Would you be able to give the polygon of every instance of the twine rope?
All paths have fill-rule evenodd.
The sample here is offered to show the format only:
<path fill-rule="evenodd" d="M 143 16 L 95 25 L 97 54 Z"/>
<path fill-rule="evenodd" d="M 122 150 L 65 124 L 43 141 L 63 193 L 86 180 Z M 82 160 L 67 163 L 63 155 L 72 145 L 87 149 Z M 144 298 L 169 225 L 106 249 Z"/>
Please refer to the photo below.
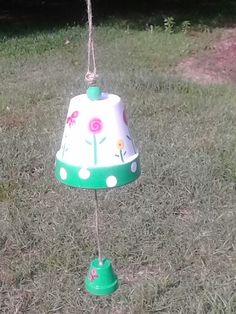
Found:
<path fill-rule="evenodd" d="M 96 62 L 94 45 L 93 32 L 92 12 L 92 9 L 91 0 L 86 0 L 87 5 L 88 21 L 88 50 L 88 61 L 87 72 L 85 76 L 85 79 L 89 86 L 95 84 L 98 77 L 96 70 Z"/>
<path fill-rule="evenodd" d="M 99 209 L 98 198 L 97 191 L 95 188 L 94 192 L 95 190 L 95 204 L 96 202 L 95 211 L 95 222 L 96 238 L 97 244 L 98 256 L 99 264 L 102 265 L 103 263 L 101 255 L 100 239 L 99 234 L 99 228 L 98 213 Z"/>
<path fill-rule="evenodd" d="M 88 58 L 87 72 L 85 76 L 85 79 L 88 84 L 88 85 L 92 85 L 96 83 L 98 76 L 96 72 L 96 62 L 94 45 L 93 32 L 92 13 L 92 9 L 91 0 L 86 0 L 87 5 L 88 21 L 88 54 L 87 58 Z M 99 264 L 102 265 L 103 263 L 101 255 L 101 250 L 99 232 L 99 223 L 98 214 L 99 210 L 98 197 L 97 190 L 95 189 L 95 220 L 95 230 L 97 245 L 98 256 Z"/>

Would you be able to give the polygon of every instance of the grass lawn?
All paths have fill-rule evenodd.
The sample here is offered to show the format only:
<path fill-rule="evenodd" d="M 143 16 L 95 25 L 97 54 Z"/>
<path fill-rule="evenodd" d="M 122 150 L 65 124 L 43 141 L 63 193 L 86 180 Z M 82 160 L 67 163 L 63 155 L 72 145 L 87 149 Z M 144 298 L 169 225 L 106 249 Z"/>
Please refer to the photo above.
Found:
<path fill-rule="evenodd" d="M 1 34 L 0 53 L 0 181 L 0 313 L 20 313 L 39 314 L 48 313 L 87 314 L 198 313 L 236 313 L 236 135 L 235 131 L 236 111 L 236 96 L 235 85 L 203 86 L 184 81 L 173 70 L 178 62 L 192 53 L 204 51 L 210 41 L 218 37 L 222 30 L 214 29 L 212 33 L 199 31 L 196 37 L 182 31 L 171 34 L 160 29 L 149 30 L 129 28 L 126 22 L 101 23 L 96 29 L 97 60 L 100 86 L 106 91 L 119 94 L 126 104 L 131 126 L 141 153 L 142 175 L 138 182 L 120 189 L 99 193 L 102 209 L 100 214 L 103 255 L 111 259 L 120 279 L 120 288 L 114 295 L 107 297 L 92 297 L 84 291 L 83 281 L 91 259 L 96 256 L 96 245 L 93 225 L 94 211 L 93 192 L 73 189 L 59 184 L 54 177 L 54 166 L 55 154 L 60 144 L 69 101 L 71 97 L 85 91 L 84 75 L 86 71 L 86 30 L 78 25 L 16 34 L 10 32 Z"/>

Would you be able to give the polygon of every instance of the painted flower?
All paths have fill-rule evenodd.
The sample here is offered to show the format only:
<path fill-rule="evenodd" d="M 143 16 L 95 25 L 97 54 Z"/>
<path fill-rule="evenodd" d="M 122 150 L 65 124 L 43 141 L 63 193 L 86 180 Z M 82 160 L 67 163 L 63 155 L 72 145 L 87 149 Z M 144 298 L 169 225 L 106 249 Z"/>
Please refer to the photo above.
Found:
<path fill-rule="evenodd" d="M 103 122 L 98 118 L 92 118 L 94 119 L 90 120 L 89 125 L 89 131 L 93 133 L 93 134 L 97 134 L 97 133 L 101 132 L 101 131 L 103 127 Z"/>
<path fill-rule="evenodd" d="M 115 156 L 120 158 L 121 162 L 124 162 L 124 156 L 126 155 L 126 151 L 123 151 L 125 144 L 124 146 L 124 141 L 121 139 L 120 139 L 116 142 L 116 146 L 119 151 L 119 154 L 115 154 Z"/>
<path fill-rule="evenodd" d="M 92 269 L 91 272 L 91 274 L 95 277 L 97 277 L 97 274 L 96 269 Z"/>
<path fill-rule="evenodd" d="M 71 125 L 75 124 L 76 120 L 77 116 L 78 118 L 79 113 L 78 111 L 74 111 L 71 115 L 67 117 L 66 122 L 69 126 L 73 126 Z"/>
<path fill-rule="evenodd" d="M 125 109 L 123 112 L 123 119 L 126 125 L 128 126 L 128 120 L 127 115 Z"/>
<path fill-rule="evenodd" d="M 93 147 L 93 151 L 94 165 L 96 165 L 98 160 L 98 154 L 99 150 L 98 145 L 102 144 L 106 139 L 106 136 L 101 138 L 101 137 L 97 135 L 97 134 L 101 132 L 103 128 L 103 121 L 98 118 L 94 118 L 89 121 L 88 129 L 92 134 L 92 140 L 90 139 L 86 139 L 85 142 Z"/>
<path fill-rule="evenodd" d="M 122 150 L 124 147 L 124 141 L 121 139 L 119 139 L 116 144 L 116 145 L 118 149 L 118 150 Z"/>
<path fill-rule="evenodd" d="M 89 280 L 92 281 L 96 278 L 98 278 L 98 273 L 97 275 L 96 269 L 92 269 L 90 275 L 88 277 Z"/>

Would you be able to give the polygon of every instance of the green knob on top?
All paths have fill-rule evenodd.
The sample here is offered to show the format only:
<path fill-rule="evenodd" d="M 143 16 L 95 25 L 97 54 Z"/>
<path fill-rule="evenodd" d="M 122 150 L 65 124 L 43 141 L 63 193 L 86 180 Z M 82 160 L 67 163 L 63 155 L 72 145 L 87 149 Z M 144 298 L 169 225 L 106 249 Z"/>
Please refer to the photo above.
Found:
<path fill-rule="evenodd" d="M 96 85 L 93 85 L 88 87 L 86 92 L 87 96 L 90 100 L 97 100 L 101 99 L 102 91 L 100 87 Z"/>

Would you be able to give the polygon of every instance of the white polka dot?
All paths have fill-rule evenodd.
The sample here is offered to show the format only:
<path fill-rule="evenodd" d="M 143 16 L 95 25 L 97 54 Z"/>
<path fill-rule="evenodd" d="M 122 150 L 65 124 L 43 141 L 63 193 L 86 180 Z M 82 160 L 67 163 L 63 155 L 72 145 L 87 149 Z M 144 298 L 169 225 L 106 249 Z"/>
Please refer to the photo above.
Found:
<path fill-rule="evenodd" d="M 62 180 L 66 180 L 67 178 L 67 172 L 64 168 L 60 168 L 60 176 Z"/>
<path fill-rule="evenodd" d="M 115 176 L 109 176 L 108 178 L 107 176 L 106 183 L 108 187 L 115 187 L 117 184 L 117 180 Z"/>
<path fill-rule="evenodd" d="M 131 166 L 131 170 L 134 174 L 137 170 L 137 163 L 136 162 L 132 162 Z"/>
<path fill-rule="evenodd" d="M 90 171 L 86 168 L 81 168 L 78 174 L 80 175 L 78 176 L 82 179 L 88 179 L 90 176 Z"/>

